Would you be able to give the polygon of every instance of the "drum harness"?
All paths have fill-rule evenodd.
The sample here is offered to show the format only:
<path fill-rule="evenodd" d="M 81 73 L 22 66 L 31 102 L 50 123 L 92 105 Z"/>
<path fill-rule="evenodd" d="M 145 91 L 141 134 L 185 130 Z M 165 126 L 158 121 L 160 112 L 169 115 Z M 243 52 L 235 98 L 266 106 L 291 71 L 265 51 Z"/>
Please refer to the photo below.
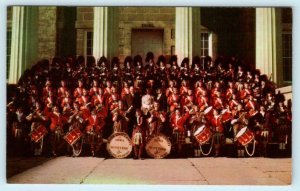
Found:
<path fill-rule="evenodd" d="M 256 142 L 254 137 L 253 142 L 253 147 L 251 155 L 248 150 L 248 146 L 250 143 L 246 145 L 245 146 L 245 150 L 248 155 L 248 156 L 252 157 L 254 155 L 255 151 L 255 142 Z"/>
<path fill-rule="evenodd" d="M 211 142 L 210 148 L 208 152 L 206 153 L 203 152 L 201 144 L 199 145 L 201 154 L 205 156 L 207 156 L 211 153 L 214 141 L 214 140 L 215 139 L 211 138 L 212 141 Z"/>

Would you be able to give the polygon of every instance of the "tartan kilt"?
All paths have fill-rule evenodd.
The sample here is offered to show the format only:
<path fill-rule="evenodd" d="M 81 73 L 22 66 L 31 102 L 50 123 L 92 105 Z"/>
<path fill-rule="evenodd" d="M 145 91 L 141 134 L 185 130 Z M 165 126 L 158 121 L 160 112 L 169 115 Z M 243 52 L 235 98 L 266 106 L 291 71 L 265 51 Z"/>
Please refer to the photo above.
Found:
<path fill-rule="evenodd" d="M 185 131 L 177 131 L 173 133 L 173 139 L 175 144 L 185 144 L 186 140 L 185 142 Z"/>

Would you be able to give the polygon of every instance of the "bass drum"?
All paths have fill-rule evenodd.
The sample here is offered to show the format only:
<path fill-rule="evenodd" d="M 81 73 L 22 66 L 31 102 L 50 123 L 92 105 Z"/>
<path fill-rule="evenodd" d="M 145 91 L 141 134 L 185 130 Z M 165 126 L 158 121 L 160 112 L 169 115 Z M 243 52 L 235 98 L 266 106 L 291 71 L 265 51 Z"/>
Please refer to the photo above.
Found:
<path fill-rule="evenodd" d="M 130 155 L 130 154 L 132 150 L 132 142 L 130 138 L 126 133 L 122 132 L 116 132 L 118 133 L 114 133 L 108 138 L 106 147 L 108 152 L 112 157 L 117 158 L 125 158 Z"/>
<path fill-rule="evenodd" d="M 148 155 L 153 158 L 159 159 L 164 158 L 168 155 L 170 154 L 171 148 L 171 143 L 169 139 L 165 135 L 161 134 L 155 134 L 157 135 L 153 135 L 150 137 L 149 138 L 145 148 Z"/>

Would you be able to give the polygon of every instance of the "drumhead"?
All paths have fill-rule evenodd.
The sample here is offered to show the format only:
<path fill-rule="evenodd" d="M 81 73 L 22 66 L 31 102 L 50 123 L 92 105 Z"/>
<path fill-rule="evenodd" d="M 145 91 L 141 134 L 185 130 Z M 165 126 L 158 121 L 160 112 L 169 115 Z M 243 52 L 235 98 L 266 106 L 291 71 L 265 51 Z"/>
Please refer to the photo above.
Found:
<path fill-rule="evenodd" d="M 204 110 L 204 114 L 205 114 L 209 113 L 212 109 L 214 107 L 211 106 L 209 107 Z"/>
<path fill-rule="evenodd" d="M 127 134 L 122 132 L 112 134 L 108 139 L 107 144 L 107 150 L 111 156 L 112 156 L 115 158 L 125 158 L 130 155 L 130 154 L 132 150 L 132 143 L 130 138 Z"/>
<path fill-rule="evenodd" d="M 248 127 L 243 127 L 237 134 L 236 136 L 237 138 L 241 136 L 246 132 L 247 128 Z"/>
<path fill-rule="evenodd" d="M 205 125 L 200 126 L 194 133 L 194 136 L 198 135 L 201 131 L 202 132 L 205 127 Z"/>
<path fill-rule="evenodd" d="M 147 143 L 145 148 L 147 153 L 150 157 L 158 159 L 166 157 L 170 153 L 171 149 L 171 143 L 169 139 L 165 135 L 161 134 L 157 134 L 150 137 Z"/>

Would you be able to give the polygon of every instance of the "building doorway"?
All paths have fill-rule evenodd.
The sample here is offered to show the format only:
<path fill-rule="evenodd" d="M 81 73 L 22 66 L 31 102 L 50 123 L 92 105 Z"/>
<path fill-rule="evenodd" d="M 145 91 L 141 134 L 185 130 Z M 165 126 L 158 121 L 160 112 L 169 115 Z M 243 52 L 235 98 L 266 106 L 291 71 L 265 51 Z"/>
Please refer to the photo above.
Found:
<path fill-rule="evenodd" d="M 144 62 L 147 52 L 151 51 L 154 55 L 154 60 L 156 63 L 156 59 L 162 54 L 163 54 L 163 38 L 164 30 L 162 29 L 132 29 L 131 52 L 133 57 L 139 53 L 142 57 Z"/>

